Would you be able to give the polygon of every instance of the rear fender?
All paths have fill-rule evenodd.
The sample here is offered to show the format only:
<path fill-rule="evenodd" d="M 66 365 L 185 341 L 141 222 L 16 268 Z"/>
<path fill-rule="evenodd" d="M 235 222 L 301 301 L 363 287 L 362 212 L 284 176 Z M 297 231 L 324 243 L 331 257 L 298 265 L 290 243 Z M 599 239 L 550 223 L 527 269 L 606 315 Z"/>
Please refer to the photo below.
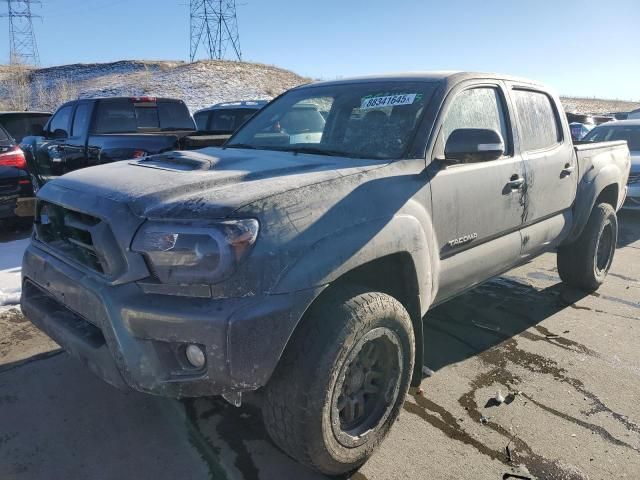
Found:
<path fill-rule="evenodd" d="M 566 244 L 571 243 L 577 239 L 584 229 L 597 200 L 601 193 L 608 187 L 616 186 L 618 193 L 616 204 L 612 206 L 617 211 L 620 207 L 624 199 L 624 187 L 620 185 L 620 180 L 623 175 L 620 169 L 614 164 L 609 164 L 604 166 L 598 170 L 595 161 L 589 167 L 578 186 L 574 208 L 574 225 L 572 231 L 563 243 Z"/>

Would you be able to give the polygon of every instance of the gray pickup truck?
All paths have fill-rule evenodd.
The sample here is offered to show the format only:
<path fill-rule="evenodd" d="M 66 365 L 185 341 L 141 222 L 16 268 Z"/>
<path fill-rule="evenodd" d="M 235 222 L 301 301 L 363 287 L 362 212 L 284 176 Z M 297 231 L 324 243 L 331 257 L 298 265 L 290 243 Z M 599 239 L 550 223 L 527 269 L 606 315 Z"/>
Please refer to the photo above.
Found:
<path fill-rule="evenodd" d="M 38 193 L 34 235 L 24 257 L 22 307 L 26 316 L 98 375 L 115 386 L 171 397 L 219 395 L 238 405 L 243 392 L 259 391 L 265 424 L 275 443 L 292 457 L 329 475 L 351 471 L 366 461 L 394 423 L 410 385 L 420 384 L 423 358 L 423 320 L 429 309 L 542 253 L 557 250 L 559 275 L 566 284 L 588 291 L 596 290 L 607 275 L 617 244 L 617 212 L 625 198 L 631 158 L 625 141 L 574 145 L 558 98 L 542 85 L 525 80 L 478 73 L 429 73 L 354 79 L 312 84 L 292 89 L 263 108 L 221 148 L 171 152 L 76 171 L 48 183 Z M 326 113 L 319 133 L 300 115 L 290 113 L 307 108 Z"/>

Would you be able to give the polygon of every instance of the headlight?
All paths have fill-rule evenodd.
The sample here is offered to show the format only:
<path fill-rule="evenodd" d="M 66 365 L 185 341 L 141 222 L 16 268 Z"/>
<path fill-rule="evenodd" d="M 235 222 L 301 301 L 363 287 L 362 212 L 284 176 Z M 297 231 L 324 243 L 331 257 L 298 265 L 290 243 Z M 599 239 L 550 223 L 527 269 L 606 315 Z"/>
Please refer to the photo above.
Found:
<path fill-rule="evenodd" d="M 223 280 L 234 273 L 238 265 L 248 253 L 256 240 L 258 232 L 258 222 L 252 218 L 208 223 L 146 222 L 135 236 L 132 245 L 132 250 L 144 254 L 151 269 L 162 283 L 175 284 L 212 284 Z"/>

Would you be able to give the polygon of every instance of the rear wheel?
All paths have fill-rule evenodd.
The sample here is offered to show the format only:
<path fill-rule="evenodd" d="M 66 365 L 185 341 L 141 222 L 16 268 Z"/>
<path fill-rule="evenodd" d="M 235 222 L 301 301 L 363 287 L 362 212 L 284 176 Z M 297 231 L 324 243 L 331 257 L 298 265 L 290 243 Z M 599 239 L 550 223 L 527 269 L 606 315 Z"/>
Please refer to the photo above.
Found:
<path fill-rule="evenodd" d="M 558 249 L 557 261 L 558 271 L 563 282 L 571 286 L 590 292 L 597 290 L 604 281 L 613 261 L 617 241 L 618 227 L 616 213 L 612 206 L 604 202 L 595 206 L 592 211 L 586 226 L 579 238 L 573 243 L 562 247 Z"/>
<path fill-rule="evenodd" d="M 414 360 L 414 338 L 410 316 L 398 301 L 386 294 L 353 290 L 328 293 L 326 298 L 313 307 L 290 341 L 277 370 L 266 388 L 263 406 L 263 415 L 266 427 L 274 442 L 293 458 L 326 474 L 334 475 L 351 471 L 363 464 L 385 437 L 398 414 L 409 386 Z"/>

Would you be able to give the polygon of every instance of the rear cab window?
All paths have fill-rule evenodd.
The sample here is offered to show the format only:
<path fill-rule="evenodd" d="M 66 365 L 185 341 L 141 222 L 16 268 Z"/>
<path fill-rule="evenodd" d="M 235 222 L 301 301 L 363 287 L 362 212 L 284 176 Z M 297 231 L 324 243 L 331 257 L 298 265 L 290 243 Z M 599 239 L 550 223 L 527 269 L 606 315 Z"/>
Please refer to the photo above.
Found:
<path fill-rule="evenodd" d="M 522 151 L 533 151 L 549 149 L 561 144 L 563 140 L 562 130 L 558 113 L 552 100 L 547 94 L 537 90 L 513 89 L 512 94 L 519 123 L 521 147 Z"/>
<path fill-rule="evenodd" d="M 132 133 L 141 132 L 183 130 L 192 131 L 196 130 L 195 124 L 186 106 L 182 101 L 161 99 L 156 99 L 152 97 L 104 99 L 98 101 L 95 124 L 95 133 L 100 134 Z"/>

